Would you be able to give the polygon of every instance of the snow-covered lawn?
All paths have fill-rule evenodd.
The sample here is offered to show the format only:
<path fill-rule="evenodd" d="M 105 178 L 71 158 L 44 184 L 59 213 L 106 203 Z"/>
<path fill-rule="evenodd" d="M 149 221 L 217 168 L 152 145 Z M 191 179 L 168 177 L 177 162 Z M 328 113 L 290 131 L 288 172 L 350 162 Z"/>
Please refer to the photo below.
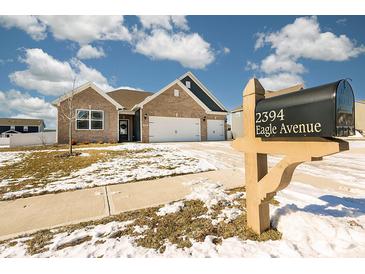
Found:
<path fill-rule="evenodd" d="M 192 193 L 182 200 L 155 208 L 126 213 L 101 221 L 59 228 L 9 240 L 0 244 L 0 257 L 24 257 L 28 256 L 41 257 L 268 257 L 365 257 L 365 200 L 360 197 L 343 197 L 338 193 L 327 194 L 323 191 L 297 183 L 292 184 L 288 189 L 281 192 L 277 197 L 279 203 L 270 204 L 272 222 L 278 231 L 272 230 L 259 239 L 252 234 L 245 226 L 244 192 L 240 189 L 226 192 L 218 182 L 203 180 L 190 182 Z"/>
<path fill-rule="evenodd" d="M 200 159 L 180 150 L 168 145 L 128 144 L 114 146 L 81 148 L 76 150 L 83 153 L 73 159 L 56 158 L 54 154 L 59 154 L 64 151 L 45 150 L 33 152 L 0 152 L 0 166 L 5 169 L 0 174 L 0 199 L 8 199 L 33 195 L 92 187 L 97 186 L 129 182 L 147 179 L 151 179 L 182 174 L 196 173 L 216 169 L 214 165 L 210 164 L 204 159 Z M 74 161 L 75 166 L 84 162 L 80 169 L 73 168 L 72 163 L 65 161 Z M 64 170 L 68 162 L 69 166 L 68 173 Z M 89 165 L 87 160 L 93 157 Z M 28 163 L 34 161 L 33 166 Z M 17 175 L 24 173 L 23 177 Z M 33 175 L 28 173 L 34 171 Z"/>
<path fill-rule="evenodd" d="M 26 256 L 43 257 L 365 257 L 365 142 L 353 141 L 350 146 L 351 151 L 327 157 L 323 161 L 303 164 L 299 166 L 290 185 L 275 196 L 275 201 L 270 206 L 271 220 L 273 229 L 258 238 L 245 227 L 245 193 L 243 188 L 232 191 L 224 191 L 219 181 L 202 180 L 189 182 L 192 192 L 182 200 L 155 208 L 145 209 L 110 217 L 101 221 L 87 223 L 40 232 L 5 241 L 0 244 L 0 257 L 22 257 Z M 242 167 L 243 161 L 237 153 L 232 151 L 229 143 L 204 143 L 200 152 L 198 145 L 180 144 L 173 147 L 218 168 Z M 280 157 L 270 157 L 269 163 L 270 167 L 278 161 Z"/>

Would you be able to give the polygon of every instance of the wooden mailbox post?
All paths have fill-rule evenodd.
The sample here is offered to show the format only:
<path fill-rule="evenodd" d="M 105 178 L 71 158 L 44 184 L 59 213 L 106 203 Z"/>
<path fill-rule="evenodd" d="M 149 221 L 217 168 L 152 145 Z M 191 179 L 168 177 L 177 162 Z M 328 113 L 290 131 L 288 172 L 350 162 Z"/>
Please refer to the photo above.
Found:
<path fill-rule="evenodd" d="M 300 164 L 307 161 L 319 161 L 325 156 L 348 150 L 349 146 L 346 141 L 323 135 L 348 136 L 352 133 L 353 117 L 347 116 L 352 121 L 348 122 L 343 118 L 345 114 L 341 113 L 339 100 L 346 101 L 341 98 L 333 105 L 334 113 L 329 115 L 338 115 L 339 119 L 333 117 L 334 129 L 329 125 L 316 121 L 312 125 L 290 125 L 290 117 L 285 117 L 286 113 L 290 113 L 289 108 L 282 108 L 274 113 L 270 113 L 270 119 L 262 119 L 263 121 L 270 120 L 272 124 L 264 124 L 268 126 L 262 132 L 258 119 L 257 110 L 259 102 L 265 101 L 265 90 L 257 79 L 250 79 L 243 92 L 243 113 L 244 133 L 243 138 L 239 138 L 232 143 L 234 148 L 245 153 L 245 175 L 246 195 L 247 225 L 259 234 L 270 228 L 269 202 L 276 193 L 289 185 L 295 168 Z M 268 171 L 267 154 L 274 154 L 283 155 L 283 159 Z M 335 90 L 328 93 L 336 93 L 333 96 L 329 94 L 328 100 L 334 100 L 340 86 L 340 81 L 334 85 Z M 276 97 L 276 102 L 288 101 L 288 96 L 284 95 Z M 292 129 L 296 129 L 291 137 L 282 137 L 288 135 L 287 128 Z M 302 107 L 308 109 L 308 103 L 297 107 L 297 112 Z M 265 138 L 259 137 L 264 132 L 268 133 Z M 351 98 L 346 102 L 348 107 L 351 103 Z M 322 132 L 333 132 L 333 130 L 339 133 L 324 133 Z M 298 90 L 297 94 L 305 92 Z M 281 124 L 275 124 L 279 119 Z M 327 104 L 332 105 L 332 101 Z M 351 88 L 352 100 L 353 95 Z M 303 133 L 306 128 L 307 132 Z"/>

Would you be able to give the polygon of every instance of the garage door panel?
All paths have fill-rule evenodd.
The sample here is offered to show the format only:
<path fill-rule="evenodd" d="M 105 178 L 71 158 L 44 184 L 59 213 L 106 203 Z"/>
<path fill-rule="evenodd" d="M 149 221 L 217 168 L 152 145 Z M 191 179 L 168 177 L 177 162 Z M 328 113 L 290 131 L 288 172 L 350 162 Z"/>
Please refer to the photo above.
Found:
<path fill-rule="evenodd" d="M 184 141 L 201 141 L 200 132 L 200 118 L 188 118 L 149 116 L 149 138 L 150 142 L 161 142 Z"/>
<path fill-rule="evenodd" d="M 208 132 L 207 137 L 208 141 L 218 141 L 225 140 L 225 139 L 224 120 L 207 120 L 207 130 Z"/>

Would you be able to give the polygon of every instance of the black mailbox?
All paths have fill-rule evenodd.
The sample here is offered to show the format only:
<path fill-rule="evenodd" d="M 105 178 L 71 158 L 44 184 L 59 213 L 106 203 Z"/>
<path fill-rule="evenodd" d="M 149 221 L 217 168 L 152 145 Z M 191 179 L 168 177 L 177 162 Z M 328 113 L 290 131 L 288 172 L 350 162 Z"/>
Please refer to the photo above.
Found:
<path fill-rule="evenodd" d="M 255 125 L 256 137 L 261 137 L 265 138 L 274 137 L 345 137 L 355 134 L 355 123 L 354 96 L 352 88 L 347 80 L 341 80 L 336 82 L 287 94 L 282 95 L 259 101 L 256 105 L 255 114 Z"/>

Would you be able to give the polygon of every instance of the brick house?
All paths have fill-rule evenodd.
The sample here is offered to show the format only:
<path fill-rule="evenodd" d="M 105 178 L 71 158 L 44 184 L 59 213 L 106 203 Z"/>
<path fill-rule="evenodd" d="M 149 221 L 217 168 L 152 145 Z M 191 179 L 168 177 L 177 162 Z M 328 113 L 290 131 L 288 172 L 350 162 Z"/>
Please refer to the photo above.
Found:
<path fill-rule="evenodd" d="M 227 110 L 218 100 L 190 71 L 182 76 L 169 84 L 156 93 L 134 90 L 120 89 L 109 92 L 105 92 L 92 83 L 87 83 L 74 90 L 72 98 L 72 110 L 76 117 L 72 126 L 73 140 L 77 142 L 116 142 L 133 141 L 152 142 L 226 140 L 226 120 Z M 53 104 L 58 110 L 57 127 L 58 143 L 68 143 L 68 121 L 62 114 L 68 112 L 69 106 L 68 101 L 70 93 L 57 99 Z"/>

